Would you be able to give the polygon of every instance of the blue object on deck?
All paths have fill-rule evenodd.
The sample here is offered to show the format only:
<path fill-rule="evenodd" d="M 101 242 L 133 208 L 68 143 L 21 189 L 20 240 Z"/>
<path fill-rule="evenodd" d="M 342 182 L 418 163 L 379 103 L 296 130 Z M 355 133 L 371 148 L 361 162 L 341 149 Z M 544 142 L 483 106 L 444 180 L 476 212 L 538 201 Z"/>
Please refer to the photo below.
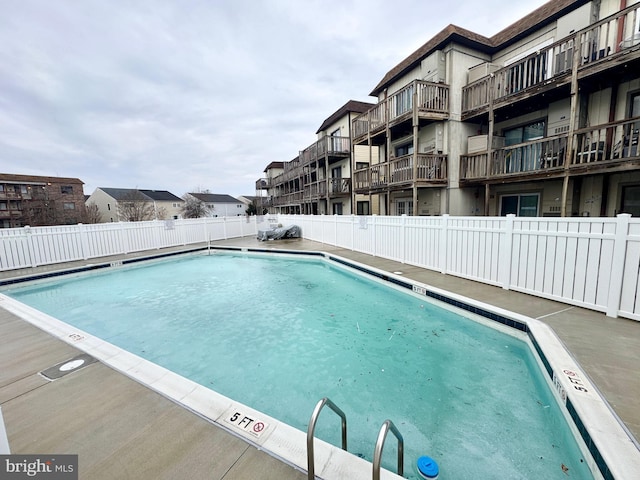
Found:
<path fill-rule="evenodd" d="M 422 456 L 418 458 L 417 463 L 418 472 L 422 478 L 430 480 L 436 479 L 439 473 L 439 468 L 435 460 L 428 456 Z"/>

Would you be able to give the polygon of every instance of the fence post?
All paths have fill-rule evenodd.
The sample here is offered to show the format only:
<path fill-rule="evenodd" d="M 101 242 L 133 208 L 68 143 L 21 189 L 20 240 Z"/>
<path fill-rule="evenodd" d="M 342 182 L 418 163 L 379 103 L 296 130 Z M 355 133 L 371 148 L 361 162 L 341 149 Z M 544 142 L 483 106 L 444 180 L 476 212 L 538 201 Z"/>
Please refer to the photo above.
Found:
<path fill-rule="evenodd" d="M 31 267 L 37 267 L 37 262 L 35 254 L 36 250 L 34 245 L 32 236 L 31 227 L 27 225 L 24 227 L 25 237 L 26 246 L 29 257 L 29 263 Z"/>
<path fill-rule="evenodd" d="M 617 318 L 620 307 L 624 270 L 625 272 L 625 267 L 627 244 L 627 239 L 629 230 L 630 214 L 617 214 L 616 228 L 612 260 L 610 268 L 610 279 L 608 297 L 606 311 L 607 316 Z"/>
<path fill-rule="evenodd" d="M 503 289 L 508 290 L 510 289 L 513 254 L 513 234 L 515 214 L 508 214 L 506 218 L 504 236 L 504 245 L 499 246 L 501 254 L 497 257 L 499 263 L 498 268 L 499 280 L 501 280 Z"/>
<path fill-rule="evenodd" d="M 338 246 L 338 215 L 336 214 L 334 214 L 334 241 L 333 245 L 335 246 Z"/>
<path fill-rule="evenodd" d="M 89 257 L 89 249 L 87 236 L 86 227 L 83 223 L 80 223 L 76 225 L 79 230 L 80 242 L 82 253 L 82 258 L 86 261 Z"/>
<path fill-rule="evenodd" d="M 353 214 L 351 214 L 351 250 L 353 251 L 355 250 L 354 245 L 355 247 L 355 222 L 356 216 Z"/>
<path fill-rule="evenodd" d="M 223 227 L 223 234 L 224 240 L 227 240 L 227 225 L 226 220 L 227 222 L 227 217 L 225 216 L 222 217 Z"/>
<path fill-rule="evenodd" d="M 372 251 L 371 255 L 375 257 L 377 253 L 376 245 L 377 231 L 376 233 L 377 228 L 376 224 L 377 224 L 376 220 L 377 216 L 375 213 L 373 216 L 372 214 L 372 226 L 371 233 L 372 231 L 371 246 Z"/>
<path fill-rule="evenodd" d="M 442 250 L 443 248 L 444 255 L 440 255 L 440 269 L 441 273 L 446 274 L 447 272 L 447 265 L 449 258 L 450 252 L 448 238 L 448 228 L 449 214 L 442 214 L 442 223 L 440 237 L 440 243 Z"/>
<path fill-rule="evenodd" d="M 401 263 L 405 264 L 406 260 L 406 231 L 407 225 L 406 227 L 407 215 L 402 213 L 401 218 L 401 226 L 400 239 L 401 259 Z"/>

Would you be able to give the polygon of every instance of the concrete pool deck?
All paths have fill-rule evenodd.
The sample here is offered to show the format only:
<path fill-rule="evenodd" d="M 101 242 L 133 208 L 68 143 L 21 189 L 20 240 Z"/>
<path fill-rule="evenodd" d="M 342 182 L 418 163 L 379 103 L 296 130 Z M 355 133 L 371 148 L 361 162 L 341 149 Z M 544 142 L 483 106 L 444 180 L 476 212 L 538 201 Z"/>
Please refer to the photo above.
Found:
<path fill-rule="evenodd" d="M 79 351 L 0 308 L 0 405 L 6 426 L 9 444 L 13 453 L 71 453 L 80 455 L 80 478 L 215 478 L 228 480 L 243 478 L 305 479 L 306 474 L 294 469 L 193 413 L 99 362 L 94 363 L 53 382 L 46 381 L 38 372 L 77 355 Z M 261 242 L 247 237 L 215 242 L 219 245 L 276 249 L 326 251 L 387 272 L 401 272 L 404 277 L 543 321 L 553 328 L 636 439 L 640 438 L 640 377 L 637 373 L 640 362 L 640 323 L 630 320 L 609 318 L 599 313 L 442 274 L 383 259 L 306 240 L 288 240 Z M 129 255 L 11 272 L 0 272 L 2 279 L 133 257 Z M 154 255 L 156 250 L 135 255 Z"/>

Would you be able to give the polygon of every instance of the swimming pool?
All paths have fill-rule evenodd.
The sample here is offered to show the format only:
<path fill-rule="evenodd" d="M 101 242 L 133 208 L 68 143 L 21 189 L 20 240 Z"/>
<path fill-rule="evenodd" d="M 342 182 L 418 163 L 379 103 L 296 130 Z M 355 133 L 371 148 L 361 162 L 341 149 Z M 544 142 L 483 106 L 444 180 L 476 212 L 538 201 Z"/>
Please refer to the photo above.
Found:
<path fill-rule="evenodd" d="M 564 417 L 523 335 L 518 338 L 490 329 L 445 310 L 435 310 L 425 299 L 401 293 L 322 261 L 218 256 L 185 258 L 172 262 L 116 270 L 84 278 L 75 278 L 9 290 L 10 295 L 218 391 L 303 430 L 317 399 L 328 395 L 348 414 L 350 451 L 370 458 L 377 431 L 385 418 L 391 418 L 405 436 L 408 465 L 419 455 L 429 454 L 440 462 L 443 478 L 566 478 L 559 465 L 566 465 L 577 478 L 592 478 L 581 454 L 564 423 Z M 332 419 L 321 417 L 317 436 L 335 443 L 339 433 Z M 294 357 L 302 371 L 279 380 L 266 375 L 292 363 Z M 394 470 L 392 441 L 385 448 L 386 465 Z M 226 294 L 214 300 L 209 296 L 224 285 Z M 346 315 L 357 299 L 362 299 L 352 318 Z M 462 363 L 471 351 L 474 355 L 472 363 Z M 190 354 L 175 356 L 168 351 L 167 345 L 177 352 Z M 244 268 L 239 278 L 233 278 L 240 264 Z M 189 319 L 174 320 L 187 310 Z M 128 277 L 119 287 L 114 279 Z M 204 357 L 202 351 L 217 355 Z M 309 306 L 300 302 L 311 298 Z M 270 397 L 277 405 L 267 404 Z"/>

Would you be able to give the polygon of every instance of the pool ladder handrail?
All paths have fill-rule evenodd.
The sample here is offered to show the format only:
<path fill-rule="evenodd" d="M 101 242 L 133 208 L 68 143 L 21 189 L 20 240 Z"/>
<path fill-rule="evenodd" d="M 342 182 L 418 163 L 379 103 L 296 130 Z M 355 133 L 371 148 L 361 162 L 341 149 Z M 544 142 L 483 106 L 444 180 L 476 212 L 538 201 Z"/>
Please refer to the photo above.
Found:
<path fill-rule="evenodd" d="M 307 434 L 308 480 L 314 480 L 315 476 L 314 461 L 314 433 L 317 420 L 322 408 L 327 405 L 338 415 L 341 417 L 342 436 L 342 449 L 347 451 L 347 421 L 346 416 L 340 408 L 327 397 L 323 397 L 317 404 L 311 416 L 309 423 Z"/>
<path fill-rule="evenodd" d="M 404 452 L 404 441 L 401 434 L 391 420 L 387 419 L 383 424 L 381 428 L 375 445 L 373 463 L 373 480 L 380 480 L 381 458 L 385 440 L 389 429 L 395 435 L 398 441 L 398 464 L 397 471 L 398 475 L 403 476 Z"/>

